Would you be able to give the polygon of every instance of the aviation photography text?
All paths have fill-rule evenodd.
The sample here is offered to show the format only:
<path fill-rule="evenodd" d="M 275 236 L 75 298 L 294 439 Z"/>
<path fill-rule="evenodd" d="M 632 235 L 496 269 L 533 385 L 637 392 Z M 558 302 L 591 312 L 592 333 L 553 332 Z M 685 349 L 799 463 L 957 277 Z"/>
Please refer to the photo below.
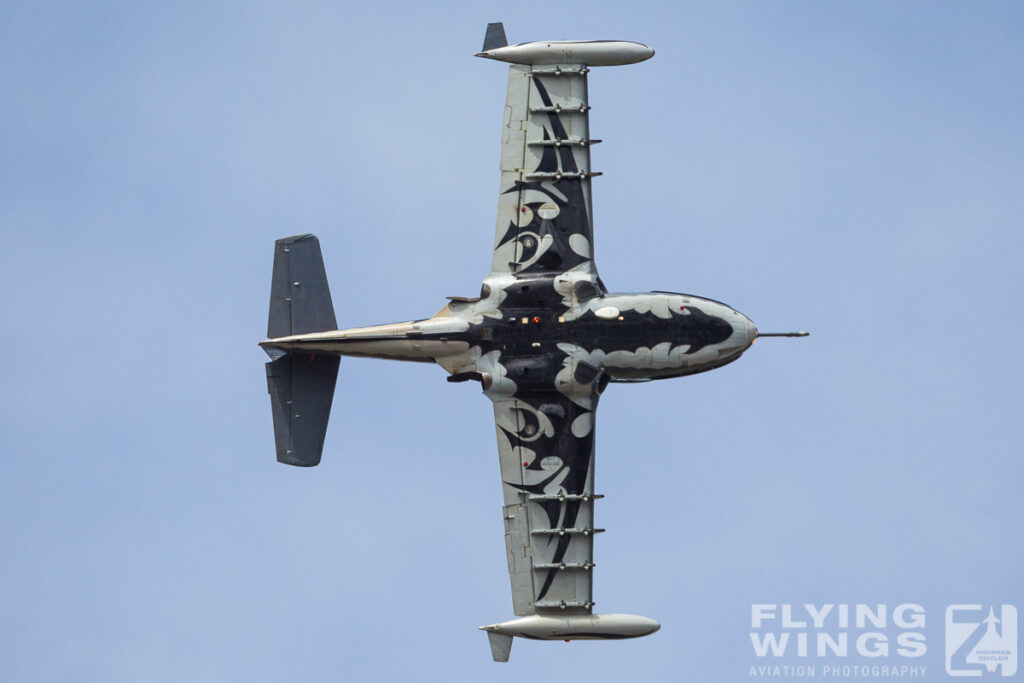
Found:
<path fill-rule="evenodd" d="M 920 659 L 927 653 L 925 608 L 919 604 L 903 603 L 890 608 L 885 604 L 819 604 L 760 603 L 751 605 L 750 641 L 755 659 L 748 672 L 749 678 L 924 678 L 928 668 Z M 792 663 L 795 656 L 800 663 Z"/>

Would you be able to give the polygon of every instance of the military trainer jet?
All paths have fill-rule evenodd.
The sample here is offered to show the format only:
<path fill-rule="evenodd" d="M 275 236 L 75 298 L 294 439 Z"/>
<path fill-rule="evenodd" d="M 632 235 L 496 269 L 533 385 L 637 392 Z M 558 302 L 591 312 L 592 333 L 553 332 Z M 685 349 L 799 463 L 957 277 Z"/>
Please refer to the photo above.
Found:
<path fill-rule="evenodd" d="M 507 661 L 513 637 L 554 640 L 631 638 L 655 632 L 660 624 L 643 616 L 592 613 L 595 521 L 594 430 L 598 399 L 610 383 L 652 380 L 702 373 L 736 361 L 758 336 L 804 336 L 805 332 L 761 334 L 749 318 L 721 302 L 684 293 L 609 294 L 594 264 L 591 200 L 591 146 L 587 78 L 590 67 L 631 64 L 651 58 L 655 51 L 643 44 L 619 41 L 544 41 L 508 46 L 502 24 L 490 24 L 479 56 L 510 63 L 501 145 L 501 177 L 492 266 L 476 298 L 454 297 L 432 318 L 338 331 L 317 237 L 307 234 L 276 241 L 267 340 L 259 343 L 274 360 L 266 365 L 278 460 L 289 465 L 312 466 L 319 464 L 341 355 L 437 363 L 449 373 L 448 382 L 478 382 L 493 404 L 504 502 L 502 511 L 515 619 L 485 626 L 495 661 Z"/>

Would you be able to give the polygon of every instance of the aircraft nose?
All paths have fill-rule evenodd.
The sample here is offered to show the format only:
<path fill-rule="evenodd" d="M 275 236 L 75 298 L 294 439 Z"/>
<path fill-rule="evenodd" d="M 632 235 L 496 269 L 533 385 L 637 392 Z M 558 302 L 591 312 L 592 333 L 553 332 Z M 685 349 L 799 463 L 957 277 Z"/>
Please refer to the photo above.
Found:
<path fill-rule="evenodd" d="M 758 335 L 758 331 L 753 321 L 743 314 L 737 311 L 733 310 L 733 317 L 732 322 L 734 329 L 733 337 L 737 341 L 741 343 L 744 349 L 749 348 Z"/>
<path fill-rule="evenodd" d="M 742 317 L 746 324 L 746 331 L 748 342 L 752 344 L 758 335 L 758 331 L 754 322 L 747 317 L 741 314 Z"/>
<path fill-rule="evenodd" d="M 752 344 L 758 333 L 755 325 L 749 318 L 738 311 L 723 305 L 722 315 L 727 319 L 732 330 L 731 335 L 722 344 L 722 352 L 734 354 L 740 354 L 746 351 Z"/>

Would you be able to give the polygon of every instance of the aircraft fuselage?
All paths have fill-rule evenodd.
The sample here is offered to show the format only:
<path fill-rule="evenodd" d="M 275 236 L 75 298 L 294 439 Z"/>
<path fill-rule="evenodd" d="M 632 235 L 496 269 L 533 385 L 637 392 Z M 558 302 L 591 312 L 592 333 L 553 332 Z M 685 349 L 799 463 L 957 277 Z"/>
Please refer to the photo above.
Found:
<path fill-rule="evenodd" d="M 510 294 L 505 288 L 501 303 L 491 297 L 474 300 L 453 300 L 437 315 L 429 319 L 284 337 L 263 342 L 263 346 L 283 351 L 438 363 L 453 373 L 454 379 L 481 379 L 471 373 L 490 373 L 493 377 L 495 370 L 488 355 L 499 350 L 503 370 L 521 389 L 530 384 L 530 376 L 551 378 L 545 370 L 572 358 L 608 376 L 609 381 L 638 381 L 693 374 L 719 367 L 738 358 L 751 344 L 758 333 L 753 323 L 745 316 L 722 303 L 690 295 L 673 293 L 617 294 L 598 296 L 567 307 L 521 291 Z"/>

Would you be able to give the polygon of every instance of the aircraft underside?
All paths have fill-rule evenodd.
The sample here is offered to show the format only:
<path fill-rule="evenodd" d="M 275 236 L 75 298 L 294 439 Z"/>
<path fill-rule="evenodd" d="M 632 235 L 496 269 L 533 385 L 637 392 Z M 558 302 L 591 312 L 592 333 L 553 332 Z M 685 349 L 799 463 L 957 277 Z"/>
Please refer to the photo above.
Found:
<path fill-rule="evenodd" d="M 587 78 L 591 66 L 629 64 L 649 58 L 654 52 L 645 45 L 620 41 L 565 41 L 507 45 L 501 24 L 491 24 L 480 56 L 511 63 L 502 133 L 501 178 L 492 265 L 477 298 L 455 297 L 435 316 L 415 321 L 338 330 L 318 240 L 310 234 L 284 238 L 276 242 L 267 340 L 260 343 L 273 360 L 266 365 L 278 460 L 291 465 L 312 466 L 320 462 L 341 355 L 439 363 L 451 382 L 478 382 L 493 405 L 504 501 L 502 515 L 514 613 L 520 618 L 485 626 L 495 661 L 507 661 L 513 637 L 547 640 L 579 638 L 614 639 L 644 636 L 660 628 L 655 620 L 630 614 L 593 614 L 594 536 L 604 530 L 595 526 L 595 502 L 603 497 L 594 488 L 594 429 L 598 399 L 610 383 L 662 379 L 707 371 L 737 360 L 761 334 L 747 317 L 719 301 L 678 293 L 608 294 L 594 264 L 591 195 L 590 147 L 601 141 L 590 138 Z"/>

